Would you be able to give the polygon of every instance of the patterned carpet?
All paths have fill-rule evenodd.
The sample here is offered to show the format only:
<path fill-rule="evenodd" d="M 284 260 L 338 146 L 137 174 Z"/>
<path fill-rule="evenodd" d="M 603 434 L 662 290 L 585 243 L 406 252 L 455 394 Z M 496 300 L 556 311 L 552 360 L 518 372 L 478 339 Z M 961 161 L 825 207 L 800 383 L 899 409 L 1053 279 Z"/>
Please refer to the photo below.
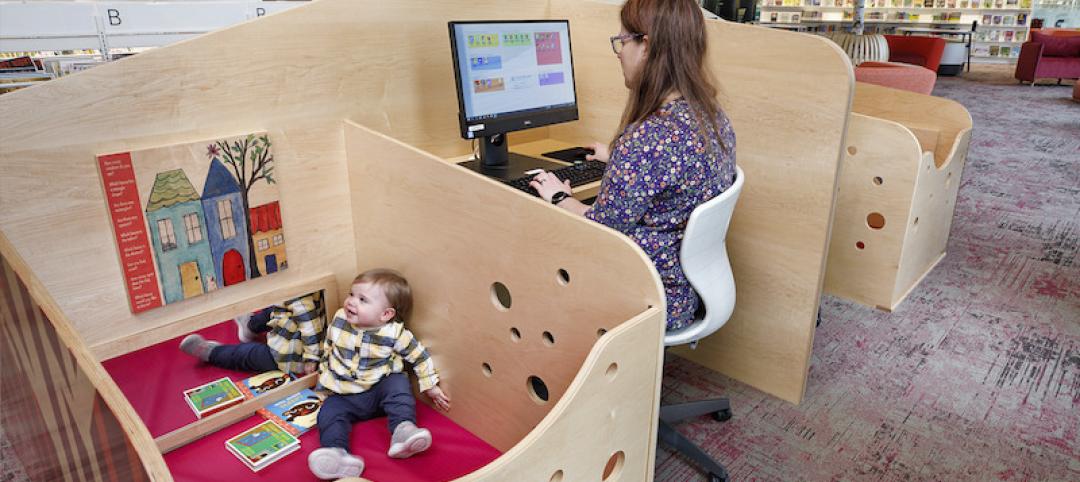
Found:
<path fill-rule="evenodd" d="M 958 101 L 970 110 L 975 126 L 958 200 L 947 257 L 894 313 L 887 313 L 828 296 L 822 300 L 822 323 L 816 333 L 805 401 L 797 407 L 674 356 L 665 366 L 664 400 L 670 402 L 719 396 L 730 396 L 735 417 L 723 424 L 704 417 L 677 427 L 724 463 L 734 480 L 792 481 L 865 480 L 1080 481 L 1080 231 L 1080 103 L 1069 101 L 1071 86 L 1020 86 L 1011 77 L 1011 68 L 983 67 L 960 78 L 940 78 L 933 94 Z M 704 476 L 683 457 L 659 448 L 656 471 L 658 481 L 704 480 Z"/>

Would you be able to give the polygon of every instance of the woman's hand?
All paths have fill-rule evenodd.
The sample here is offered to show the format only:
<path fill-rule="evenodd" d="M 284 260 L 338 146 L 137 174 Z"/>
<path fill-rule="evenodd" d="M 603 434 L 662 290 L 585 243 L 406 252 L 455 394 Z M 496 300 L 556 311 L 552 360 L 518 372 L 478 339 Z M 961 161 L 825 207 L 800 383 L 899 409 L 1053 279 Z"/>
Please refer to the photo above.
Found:
<path fill-rule="evenodd" d="M 434 403 L 438 409 L 444 411 L 449 411 L 450 407 L 450 397 L 446 394 L 437 385 L 424 392 Z"/>
<path fill-rule="evenodd" d="M 529 185 L 545 200 L 550 202 L 554 194 L 558 192 L 565 192 L 572 195 L 572 192 L 569 180 L 563 182 L 556 176 L 550 172 L 545 171 L 535 175 Z"/>
<path fill-rule="evenodd" d="M 594 149 L 594 154 L 584 156 L 588 160 L 598 160 L 604 162 L 609 162 L 610 156 L 610 150 L 609 145 L 597 142 L 593 142 L 588 147 Z"/>

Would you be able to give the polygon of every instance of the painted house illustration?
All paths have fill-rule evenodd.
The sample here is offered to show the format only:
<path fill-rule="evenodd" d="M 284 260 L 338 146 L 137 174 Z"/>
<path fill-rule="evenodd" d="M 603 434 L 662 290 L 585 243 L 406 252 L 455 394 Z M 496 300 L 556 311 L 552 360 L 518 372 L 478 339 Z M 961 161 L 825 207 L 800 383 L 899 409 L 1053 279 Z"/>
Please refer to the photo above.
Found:
<path fill-rule="evenodd" d="M 164 297 L 167 304 L 202 294 L 208 289 L 208 276 L 213 276 L 215 272 L 211 251 L 204 227 L 203 207 L 199 196 L 183 171 L 179 169 L 157 173 L 146 208 L 146 216 Z"/>
<path fill-rule="evenodd" d="M 201 204 L 205 216 L 210 250 L 214 261 L 216 286 L 229 286 L 246 280 L 249 272 L 249 252 L 247 223 L 245 222 L 243 200 L 240 186 L 226 167 L 215 157 L 211 162 L 204 186 Z"/>
<path fill-rule="evenodd" d="M 278 201 L 264 204 L 250 209 L 251 226 L 251 234 L 255 248 L 258 267 L 261 274 L 271 274 L 287 266 L 285 250 L 285 243 Z"/>

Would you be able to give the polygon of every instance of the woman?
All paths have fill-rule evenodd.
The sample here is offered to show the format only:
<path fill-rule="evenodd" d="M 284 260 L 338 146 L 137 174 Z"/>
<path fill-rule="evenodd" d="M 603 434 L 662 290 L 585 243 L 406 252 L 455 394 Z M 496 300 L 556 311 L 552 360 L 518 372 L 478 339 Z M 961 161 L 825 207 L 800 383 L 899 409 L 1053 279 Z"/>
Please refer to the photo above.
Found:
<path fill-rule="evenodd" d="M 630 93 L 616 137 L 609 145 L 593 143 L 594 155 L 588 156 L 608 163 L 595 203 L 590 207 L 570 197 L 570 186 L 548 172 L 538 174 L 530 184 L 542 198 L 564 209 L 623 232 L 641 246 L 654 262 L 664 284 L 667 301 L 667 330 L 676 330 L 691 323 L 699 300 L 681 269 L 679 254 L 688 217 L 696 207 L 727 189 L 735 179 L 735 136 L 729 121 L 716 100 L 717 91 L 705 66 L 706 41 L 703 15 L 694 0 L 627 0 L 620 13 L 622 32 L 610 38 Z"/>

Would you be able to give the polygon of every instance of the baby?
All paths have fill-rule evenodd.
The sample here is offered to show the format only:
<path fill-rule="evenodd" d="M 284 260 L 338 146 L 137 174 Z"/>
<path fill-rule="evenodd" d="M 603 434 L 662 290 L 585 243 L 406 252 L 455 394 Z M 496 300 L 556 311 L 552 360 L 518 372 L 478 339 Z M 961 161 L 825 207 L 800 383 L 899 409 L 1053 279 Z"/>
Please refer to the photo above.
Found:
<path fill-rule="evenodd" d="M 361 475 L 364 467 L 363 459 L 349 453 L 349 444 L 353 423 L 386 414 L 392 436 L 388 456 L 395 458 L 405 458 L 428 449 L 432 442 L 430 431 L 416 426 L 415 403 L 407 374 L 403 372 L 406 360 L 412 365 L 419 381 L 420 391 L 430 398 L 437 408 L 448 412 L 451 400 L 439 387 L 439 376 L 428 352 L 404 325 L 412 306 L 411 290 L 406 280 L 393 270 L 376 269 L 362 273 L 353 281 L 349 295 L 327 328 L 318 384 L 320 389 L 331 392 L 319 412 L 317 422 L 322 447 L 312 452 L 308 459 L 310 471 L 324 480 Z"/>

